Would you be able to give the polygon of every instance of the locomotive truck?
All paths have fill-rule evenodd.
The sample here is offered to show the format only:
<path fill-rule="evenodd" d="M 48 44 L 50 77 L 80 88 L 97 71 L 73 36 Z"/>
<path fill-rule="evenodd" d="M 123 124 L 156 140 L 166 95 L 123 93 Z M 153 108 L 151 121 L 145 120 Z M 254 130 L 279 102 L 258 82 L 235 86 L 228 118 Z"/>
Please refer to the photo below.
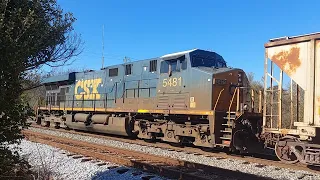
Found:
<path fill-rule="evenodd" d="M 320 34 L 316 33 L 298 36 L 272 39 L 265 45 L 265 63 L 264 90 L 251 89 L 247 75 L 242 69 L 229 67 L 223 57 L 215 52 L 200 49 L 196 49 L 164 55 L 160 57 L 109 66 L 95 71 L 73 72 L 63 75 L 48 77 L 42 83 L 46 89 L 46 99 L 44 104 L 39 103 L 37 110 L 37 122 L 42 125 L 125 136 L 153 141 L 158 140 L 174 144 L 192 144 L 199 147 L 208 148 L 226 148 L 233 152 L 238 151 L 242 153 L 256 153 L 263 152 L 266 148 L 273 149 L 278 158 L 287 163 L 294 163 L 299 162 L 312 165 L 320 165 L 320 145 L 319 141 L 320 119 L 320 80 L 319 76 L 320 64 Z M 283 101 L 284 93 L 291 93 L 290 108 L 285 110 L 290 115 L 283 113 L 288 103 Z M 283 88 L 283 78 L 284 74 L 290 78 L 291 85 L 290 90 Z M 283 120 L 290 118 L 290 128 L 282 127 Z M 303 102 L 303 113 L 299 113 Z M 276 77 L 276 67 L 280 75 Z M 293 86 L 297 88 L 295 92 Z"/>

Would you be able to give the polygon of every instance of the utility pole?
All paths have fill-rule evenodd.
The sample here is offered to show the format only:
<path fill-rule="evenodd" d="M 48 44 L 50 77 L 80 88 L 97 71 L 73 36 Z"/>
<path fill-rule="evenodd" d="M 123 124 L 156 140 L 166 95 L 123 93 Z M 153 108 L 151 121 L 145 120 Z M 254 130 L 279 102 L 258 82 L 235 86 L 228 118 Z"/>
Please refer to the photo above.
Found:
<path fill-rule="evenodd" d="M 102 27 L 102 70 L 104 67 L 104 24 Z"/>

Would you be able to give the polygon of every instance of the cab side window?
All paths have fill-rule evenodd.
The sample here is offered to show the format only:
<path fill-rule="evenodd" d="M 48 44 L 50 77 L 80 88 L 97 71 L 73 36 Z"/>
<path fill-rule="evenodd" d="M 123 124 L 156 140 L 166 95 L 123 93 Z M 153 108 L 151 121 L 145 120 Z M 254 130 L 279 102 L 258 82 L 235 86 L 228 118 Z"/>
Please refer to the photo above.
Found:
<path fill-rule="evenodd" d="M 187 63 L 186 59 L 181 59 L 180 61 L 182 71 L 183 70 L 187 69 Z"/>
<path fill-rule="evenodd" d="M 171 70 L 171 72 L 175 72 L 180 70 L 179 69 L 177 65 L 177 63 L 178 65 L 177 60 L 165 60 L 167 61 L 163 61 L 162 60 L 161 65 L 160 73 L 169 73 L 169 70 Z"/>
<path fill-rule="evenodd" d="M 180 70 L 179 69 L 179 67 L 177 65 L 177 60 L 171 60 L 169 61 L 170 63 L 172 73 L 173 72 Z"/>
<path fill-rule="evenodd" d="M 167 61 L 163 61 L 161 62 L 160 73 L 168 73 L 169 71 L 169 63 Z"/>
<path fill-rule="evenodd" d="M 161 62 L 161 63 L 160 73 L 168 73 L 169 71 L 174 72 L 181 72 L 179 71 L 187 69 L 187 59 L 186 61 L 185 56 L 183 56 L 181 57 L 176 59 L 166 60 Z"/>

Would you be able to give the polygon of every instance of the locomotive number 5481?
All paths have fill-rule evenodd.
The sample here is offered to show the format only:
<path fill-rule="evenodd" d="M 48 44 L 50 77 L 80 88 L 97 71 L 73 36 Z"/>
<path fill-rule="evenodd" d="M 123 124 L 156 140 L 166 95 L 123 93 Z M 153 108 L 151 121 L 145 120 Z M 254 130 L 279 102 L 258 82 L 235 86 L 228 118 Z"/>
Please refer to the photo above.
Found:
<path fill-rule="evenodd" d="M 163 79 L 163 87 L 167 87 L 168 86 L 170 87 L 181 86 L 182 82 L 182 78 L 180 77 L 176 78 L 175 76 L 174 78 L 170 78 L 166 79 L 168 78 Z"/>

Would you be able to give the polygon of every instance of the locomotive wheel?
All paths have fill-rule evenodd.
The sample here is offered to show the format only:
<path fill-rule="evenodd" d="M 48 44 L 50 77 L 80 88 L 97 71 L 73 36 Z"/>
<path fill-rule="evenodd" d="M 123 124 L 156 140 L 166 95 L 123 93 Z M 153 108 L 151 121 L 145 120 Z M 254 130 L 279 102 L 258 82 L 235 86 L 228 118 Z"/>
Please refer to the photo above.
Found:
<path fill-rule="evenodd" d="M 157 139 L 156 140 L 156 136 L 152 133 L 148 133 L 148 137 L 151 139 L 144 139 L 145 142 L 151 143 L 155 143 Z"/>
<path fill-rule="evenodd" d="M 241 153 L 248 153 L 248 152 L 250 145 L 250 141 L 252 141 L 251 137 L 250 139 L 250 134 L 247 130 L 243 129 L 239 130 L 238 130 L 233 134 L 233 138 L 232 143 L 234 148 L 233 151 L 236 150 L 240 152 Z"/>
<path fill-rule="evenodd" d="M 289 164 L 293 164 L 298 162 L 299 160 L 294 153 L 291 152 L 290 147 L 288 144 L 288 142 L 296 142 L 297 140 L 293 137 L 285 137 L 277 142 L 275 146 L 275 152 L 277 157 L 283 162 Z"/>

